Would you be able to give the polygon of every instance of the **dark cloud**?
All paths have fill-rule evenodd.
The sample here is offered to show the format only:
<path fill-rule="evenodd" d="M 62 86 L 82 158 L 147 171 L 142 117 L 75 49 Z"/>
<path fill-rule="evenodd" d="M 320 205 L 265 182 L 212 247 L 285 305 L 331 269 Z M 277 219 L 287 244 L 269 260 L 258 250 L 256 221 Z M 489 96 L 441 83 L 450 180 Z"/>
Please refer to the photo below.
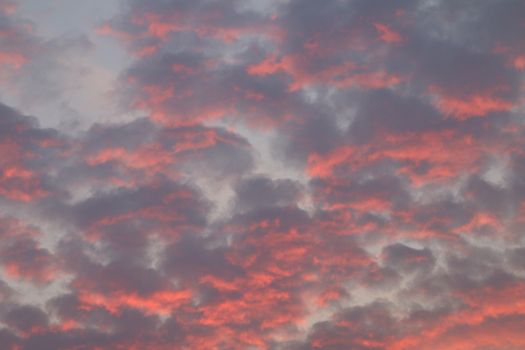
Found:
<path fill-rule="evenodd" d="M 4 321 L 8 326 L 16 331 L 24 333 L 29 333 L 38 331 L 40 329 L 44 329 L 48 324 L 48 318 L 46 314 L 41 310 L 35 307 L 29 306 L 18 306 L 7 313 L 4 317 Z"/>
<path fill-rule="evenodd" d="M 0 192 L 1 199 L 29 202 L 50 196 L 55 191 L 47 174 L 56 161 L 60 159 L 59 152 L 63 145 L 63 141 L 57 131 L 50 129 L 42 129 L 35 118 L 24 116 L 7 106 L 0 104 L 0 145 L 3 155 L 1 163 Z"/>
<path fill-rule="evenodd" d="M 386 266 L 395 268 L 400 271 L 412 272 L 417 271 L 427 272 L 433 268 L 435 263 L 435 258 L 430 249 L 416 249 L 399 243 L 383 248 L 383 262 Z"/>
<path fill-rule="evenodd" d="M 236 191 L 237 198 L 236 205 L 240 211 L 275 206 L 285 206 L 294 204 L 303 197 L 301 185 L 291 180 L 273 180 L 260 176 L 259 177 L 249 178 L 244 180 L 237 184 Z"/>

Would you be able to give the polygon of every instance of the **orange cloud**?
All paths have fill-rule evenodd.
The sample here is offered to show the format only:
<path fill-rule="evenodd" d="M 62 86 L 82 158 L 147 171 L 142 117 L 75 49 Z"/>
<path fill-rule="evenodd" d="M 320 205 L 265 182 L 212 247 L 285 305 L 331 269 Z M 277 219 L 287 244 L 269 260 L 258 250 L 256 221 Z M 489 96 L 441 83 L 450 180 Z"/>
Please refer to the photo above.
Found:
<path fill-rule="evenodd" d="M 373 23 L 374 26 L 377 31 L 379 36 L 381 40 L 387 43 L 398 43 L 402 41 L 400 34 L 394 31 L 388 26 L 384 24 L 376 22 L 377 23 Z"/>
<path fill-rule="evenodd" d="M 289 91 L 293 92 L 309 85 L 319 84 L 341 88 L 345 88 L 357 86 L 363 89 L 374 89 L 395 86 L 401 82 L 403 78 L 397 75 L 389 73 L 383 70 L 372 70 L 366 67 L 362 67 L 349 60 L 340 64 L 335 64 L 331 66 L 314 70 L 308 68 L 308 59 L 300 55 L 292 55 L 279 58 L 274 55 L 270 55 L 262 61 L 256 64 L 250 65 L 247 69 L 247 73 L 256 76 L 263 76 L 270 75 L 282 72 L 291 76 L 293 81 L 289 85 Z"/>
<path fill-rule="evenodd" d="M 168 316 L 175 310 L 191 300 L 193 294 L 188 290 L 168 290 L 155 292 L 153 295 L 143 296 L 132 293 L 119 292 L 115 293 L 96 293 L 85 291 L 79 291 L 79 299 L 83 309 L 90 309 L 94 307 L 102 307 L 112 313 L 118 313 L 124 308 L 131 308 L 140 310 L 148 314 L 152 314 Z"/>
<path fill-rule="evenodd" d="M 17 69 L 21 68 L 22 66 L 26 64 L 28 60 L 25 56 L 20 53 L 14 52 L 0 52 L 0 65 L 9 65 Z"/>
<path fill-rule="evenodd" d="M 435 99 L 435 106 L 446 116 L 461 120 L 465 120 L 476 117 L 482 117 L 490 113 L 497 112 L 506 112 L 511 110 L 515 106 L 510 102 L 502 98 L 486 93 L 476 93 L 463 97 L 459 97 L 448 95 L 438 88 L 432 87 L 430 90 Z"/>

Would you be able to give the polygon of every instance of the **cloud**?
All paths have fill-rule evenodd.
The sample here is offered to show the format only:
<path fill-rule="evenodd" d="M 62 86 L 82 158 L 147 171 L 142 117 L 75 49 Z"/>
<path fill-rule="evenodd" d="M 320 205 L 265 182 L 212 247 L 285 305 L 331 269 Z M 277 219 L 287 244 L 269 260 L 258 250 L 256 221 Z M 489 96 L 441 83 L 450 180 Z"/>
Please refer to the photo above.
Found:
<path fill-rule="evenodd" d="M 2 174 L 0 178 L 0 193 L 3 198 L 17 201 L 28 202 L 40 199 L 49 196 L 53 192 L 49 184 L 46 184 L 46 168 L 50 166 L 53 159 L 59 157 L 58 153 L 62 142 L 59 135 L 55 130 L 39 128 L 37 121 L 33 118 L 23 116 L 14 110 L 4 105 L 0 105 L 1 122 L 0 146 L 4 155 L 1 162 L 2 168 Z"/>
<path fill-rule="evenodd" d="M 124 1 L 114 17 L 96 25 L 98 34 L 114 37 L 107 45 L 122 45 L 130 64 L 123 64 L 111 97 L 129 117 L 101 121 L 94 117 L 85 119 L 87 127 L 73 132 L 64 123 L 47 128 L 40 114 L 26 115 L 40 101 L 60 101 L 64 86 L 77 83 L 66 71 L 50 89 L 26 84 L 32 79 L 49 79 L 60 66 L 56 55 L 93 50 L 91 37 L 42 39 L 38 34 L 38 15 L 27 23 L 11 1 L 0 1 L 0 83 L 14 81 L 23 96 L 35 96 L 34 106 L 0 104 L 0 345 L 9 350 L 103 349 L 380 350 L 445 349 L 478 350 L 523 348 L 525 270 L 523 226 L 525 219 L 523 96 L 523 7 L 519 1 L 444 2 L 346 0 L 327 2 L 308 0 L 268 0 L 255 6 L 248 2 L 215 0 L 183 1 Z M 80 115 L 94 114 L 99 106 L 85 106 Z"/>

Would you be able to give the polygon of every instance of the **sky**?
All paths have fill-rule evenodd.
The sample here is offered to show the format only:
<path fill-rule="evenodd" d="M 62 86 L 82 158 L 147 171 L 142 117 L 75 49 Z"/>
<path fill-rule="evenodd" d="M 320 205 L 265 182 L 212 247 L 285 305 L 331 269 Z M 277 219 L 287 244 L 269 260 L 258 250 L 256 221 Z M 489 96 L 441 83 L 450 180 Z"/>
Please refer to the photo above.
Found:
<path fill-rule="evenodd" d="M 518 0 L 322 0 L 0 0 L 0 350 L 523 350 L 525 346 L 525 96 L 525 2 Z"/>

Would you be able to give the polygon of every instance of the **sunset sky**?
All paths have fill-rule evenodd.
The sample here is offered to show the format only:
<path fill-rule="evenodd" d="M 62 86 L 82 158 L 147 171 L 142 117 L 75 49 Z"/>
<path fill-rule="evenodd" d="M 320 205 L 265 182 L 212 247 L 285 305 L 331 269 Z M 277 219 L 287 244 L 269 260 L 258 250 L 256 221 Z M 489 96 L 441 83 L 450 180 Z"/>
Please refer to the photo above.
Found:
<path fill-rule="evenodd" d="M 0 0 L 0 350 L 524 350 L 525 340 L 525 0 Z"/>

